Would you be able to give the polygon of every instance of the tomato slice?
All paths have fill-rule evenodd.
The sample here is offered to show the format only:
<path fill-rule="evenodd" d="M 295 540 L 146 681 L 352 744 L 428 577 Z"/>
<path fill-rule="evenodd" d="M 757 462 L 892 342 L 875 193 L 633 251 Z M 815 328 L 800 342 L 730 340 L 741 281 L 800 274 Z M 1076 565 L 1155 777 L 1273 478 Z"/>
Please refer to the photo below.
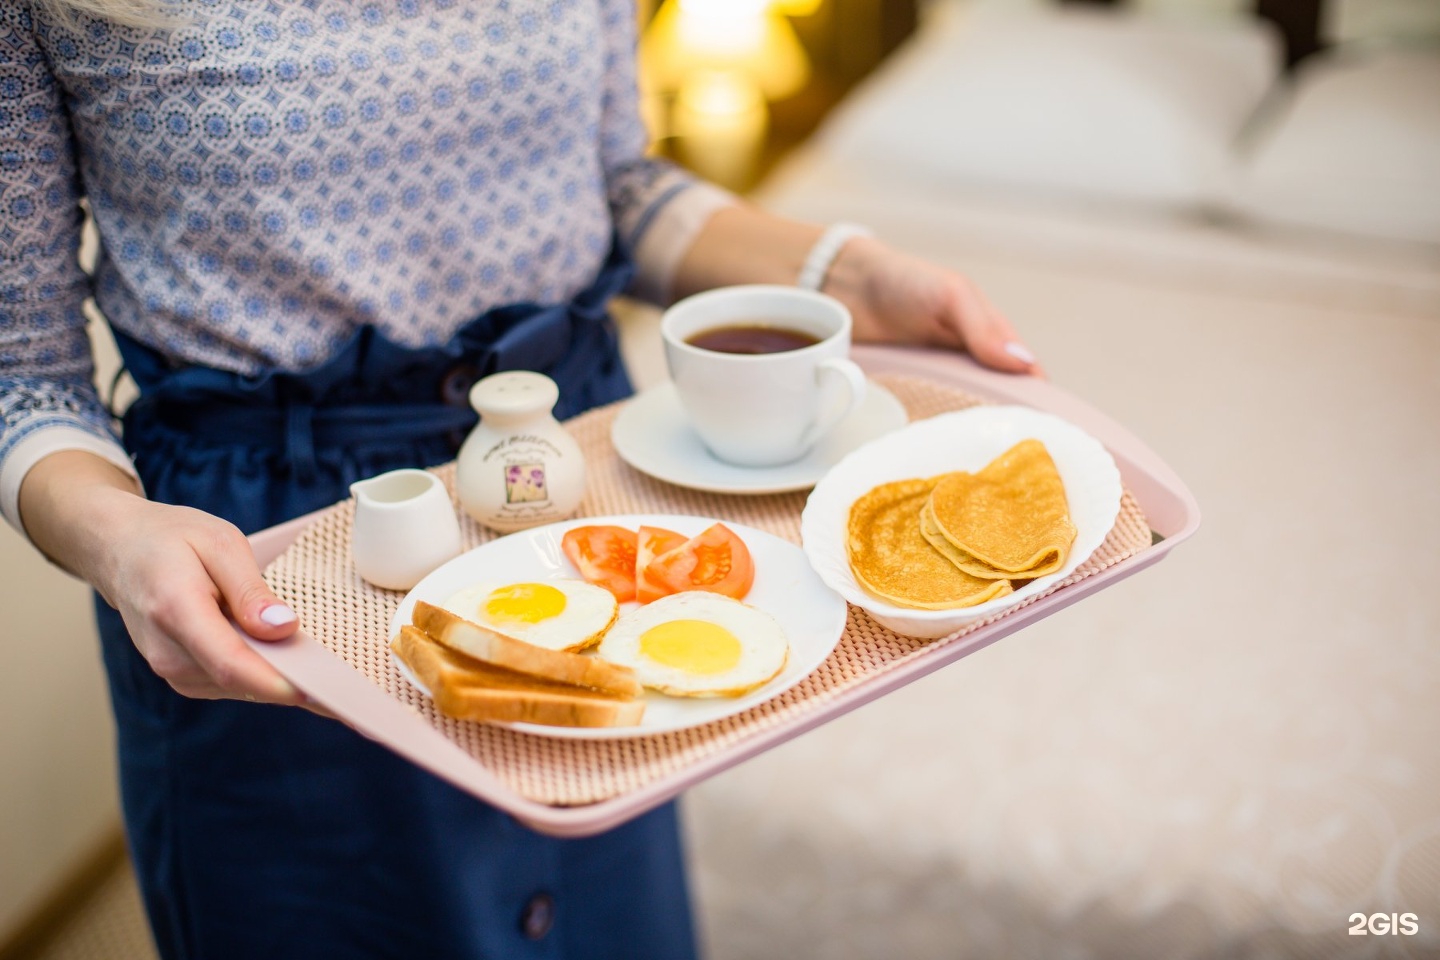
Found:
<path fill-rule="evenodd" d="M 645 571 L 655 557 L 681 546 L 688 541 L 685 535 L 663 528 L 641 526 L 637 532 L 636 575 L 636 598 L 642 605 L 673 592 L 653 577 L 647 575 Z"/>
<path fill-rule="evenodd" d="M 749 551 L 741 538 L 723 524 L 717 523 L 685 543 L 654 558 L 645 568 L 646 575 L 673 592 L 696 590 L 720 593 L 741 600 L 752 587 L 754 576 L 754 565 Z"/>
<path fill-rule="evenodd" d="M 622 527 L 607 525 L 593 525 L 573 528 L 562 537 L 562 549 L 584 579 L 611 592 L 619 603 L 634 600 L 636 593 L 635 577 L 637 540 L 635 532 Z"/>

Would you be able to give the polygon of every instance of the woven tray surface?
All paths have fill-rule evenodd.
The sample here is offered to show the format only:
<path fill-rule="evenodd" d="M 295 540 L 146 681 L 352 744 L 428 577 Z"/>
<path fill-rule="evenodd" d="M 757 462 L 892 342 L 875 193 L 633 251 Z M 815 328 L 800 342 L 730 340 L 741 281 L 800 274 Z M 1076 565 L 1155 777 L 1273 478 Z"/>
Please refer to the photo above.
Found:
<path fill-rule="evenodd" d="M 322 644 L 391 695 L 412 707 L 524 798 L 554 806 L 583 805 L 623 796 L 759 733 L 802 720 L 839 695 L 879 677 L 932 648 L 951 643 L 1050 594 L 1132 556 L 1152 544 L 1150 530 L 1136 501 L 1126 490 L 1116 524 L 1101 547 L 1069 577 L 1015 607 L 969 625 L 949 637 L 927 641 L 898 636 L 852 606 L 843 637 L 828 658 L 804 681 L 773 699 L 734 716 L 686 730 L 618 740 L 552 739 L 481 723 L 448 719 L 400 675 L 389 654 L 387 629 L 404 594 L 372 587 L 355 575 L 349 549 L 353 502 L 345 501 L 327 511 L 266 569 L 266 578 L 275 592 L 298 610 L 303 626 Z M 759 528 L 798 544 L 806 492 L 758 496 L 739 496 L 692 491 L 654 480 L 625 465 L 616 455 L 608 438 L 619 404 L 590 411 L 565 424 L 580 444 L 587 460 L 587 493 L 580 514 L 669 513 L 713 517 Z M 980 404 L 975 397 L 926 379 L 894 375 L 875 378 L 901 400 L 913 420 Z M 468 518 L 456 503 L 466 549 L 472 549 L 498 536 Z M 435 469 L 454 495 L 454 463 Z"/>

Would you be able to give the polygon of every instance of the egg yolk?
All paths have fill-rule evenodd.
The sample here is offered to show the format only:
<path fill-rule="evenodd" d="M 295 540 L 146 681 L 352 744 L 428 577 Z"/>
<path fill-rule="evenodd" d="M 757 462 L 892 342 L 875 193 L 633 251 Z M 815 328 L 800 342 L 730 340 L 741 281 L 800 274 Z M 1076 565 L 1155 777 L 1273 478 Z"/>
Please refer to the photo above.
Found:
<path fill-rule="evenodd" d="M 491 592 L 482 605 L 483 615 L 492 622 L 535 623 L 555 617 L 562 613 L 566 606 L 566 596 L 562 591 L 550 585 L 539 583 L 521 583 L 501 587 Z"/>
<path fill-rule="evenodd" d="M 658 625 L 644 632 L 639 639 L 641 652 L 658 663 L 694 674 L 707 675 L 722 673 L 735 667 L 739 662 L 742 648 L 738 639 L 729 631 L 711 622 L 696 620 L 673 620 Z"/>

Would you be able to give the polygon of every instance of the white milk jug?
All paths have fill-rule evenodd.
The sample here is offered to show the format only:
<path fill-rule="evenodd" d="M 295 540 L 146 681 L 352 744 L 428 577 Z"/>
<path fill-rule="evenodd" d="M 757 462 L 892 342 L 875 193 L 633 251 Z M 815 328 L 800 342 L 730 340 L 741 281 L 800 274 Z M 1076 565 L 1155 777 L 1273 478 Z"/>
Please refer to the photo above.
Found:
<path fill-rule="evenodd" d="M 428 573 L 460 553 L 462 544 L 460 527 L 449 496 L 441 480 L 432 473 L 417 469 L 398 469 L 350 485 L 355 502 L 351 549 L 355 569 L 363 579 L 380 588 L 408 591 Z"/>
<path fill-rule="evenodd" d="M 461 505 L 476 521 L 502 533 L 566 519 L 578 509 L 585 490 L 585 465 L 579 445 L 552 415 L 560 394 L 554 381 L 543 374 L 521 370 L 494 374 L 475 383 L 468 398 L 481 419 L 464 442 L 457 457 L 456 486 Z"/>

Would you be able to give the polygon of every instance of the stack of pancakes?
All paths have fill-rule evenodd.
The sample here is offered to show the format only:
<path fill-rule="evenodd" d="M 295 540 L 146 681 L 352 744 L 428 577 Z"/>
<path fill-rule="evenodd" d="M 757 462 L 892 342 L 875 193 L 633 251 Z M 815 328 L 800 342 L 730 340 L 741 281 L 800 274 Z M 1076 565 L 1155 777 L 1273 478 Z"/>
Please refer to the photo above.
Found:
<path fill-rule="evenodd" d="M 972 606 L 1009 594 L 1021 583 L 1061 569 L 1076 535 L 1060 473 L 1042 442 L 1029 438 L 1016 444 L 976 473 L 956 471 L 927 479 L 904 479 L 881 484 L 860 497 L 850 509 L 847 534 L 848 561 L 858 582 L 874 596 L 897 605 L 925 609 L 948 609 Z"/>

